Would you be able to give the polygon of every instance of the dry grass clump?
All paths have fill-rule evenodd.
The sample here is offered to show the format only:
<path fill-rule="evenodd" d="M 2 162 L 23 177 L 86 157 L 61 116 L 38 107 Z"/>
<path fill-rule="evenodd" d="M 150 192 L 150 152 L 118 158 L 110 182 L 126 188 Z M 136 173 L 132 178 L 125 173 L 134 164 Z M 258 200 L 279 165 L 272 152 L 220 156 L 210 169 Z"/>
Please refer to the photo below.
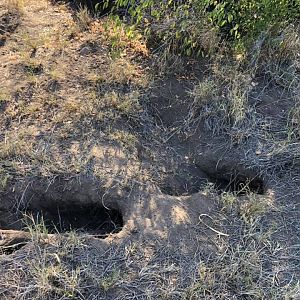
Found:
<path fill-rule="evenodd" d="M 7 90 L 5 89 L 0 89 L 0 106 L 1 104 L 2 103 L 7 102 L 9 100 L 10 96 Z"/>
<path fill-rule="evenodd" d="M 284 29 L 279 36 L 267 39 L 255 50 L 254 54 L 258 70 L 266 75 L 270 81 L 274 81 L 278 85 L 288 90 L 297 89 L 300 83 L 299 79 L 299 55 L 300 45 L 299 28 L 296 26 L 290 26 Z"/>
<path fill-rule="evenodd" d="M 191 93 L 191 95 L 194 99 L 190 108 L 190 116 L 197 117 L 204 119 L 209 129 L 216 133 L 229 131 L 233 128 L 242 125 L 247 114 L 251 108 L 248 105 L 248 97 L 252 87 L 250 74 L 241 72 L 237 66 L 224 65 L 222 66 L 217 63 L 212 76 L 203 80 L 196 85 Z"/>
<path fill-rule="evenodd" d="M 6 6 L 9 11 L 17 11 L 18 13 L 22 13 L 24 9 L 25 5 L 25 0 L 6 0 Z"/>
<path fill-rule="evenodd" d="M 31 284 L 27 286 L 22 284 L 16 288 L 18 297 L 25 299 L 70 299 L 76 297 L 80 294 L 79 290 L 81 270 L 78 268 L 72 269 L 72 267 L 65 264 L 65 259 L 73 257 L 75 250 L 84 247 L 81 239 L 73 231 L 64 235 L 49 235 L 43 219 L 36 221 L 30 216 L 25 216 L 25 222 L 31 237 L 31 248 L 25 261 L 23 270 L 26 274 L 26 278 Z M 18 276 L 9 279 L 9 282 L 18 280 Z"/>
<path fill-rule="evenodd" d="M 286 278 L 284 274 L 292 266 L 282 265 L 278 262 L 278 256 L 287 257 L 294 254 L 288 254 L 289 249 L 279 246 L 273 235 L 280 225 L 274 225 L 274 221 L 280 222 L 280 219 L 273 219 L 276 214 L 270 204 L 270 197 L 251 194 L 239 196 L 233 193 L 223 193 L 220 197 L 221 210 L 226 214 L 217 215 L 211 218 L 213 221 L 212 229 L 217 224 L 222 227 L 222 235 L 228 234 L 228 238 L 221 238 L 215 243 L 218 249 L 216 255 L 213 255 L 206 260 L 200 261 L 196 270 L 195 270 L 193 283 L 185 290 L 185 299 L 238 299 L 242 298 L 257 299 L 295 299 L 299 296 L 300 290 L 299 284 Z M 272 214 L 270 218 L 266 216 Z"/>
<path fill-rule="evenodd" d="M 212 79 L 214 78 L 206 78 L 194 87 L 192 94 L 194 97 L 194 105 L 197 107 L 201 107 L 209 103 L 209 102 L 216 101 L 216 100 L 219 96 L 219 89 L 217 83 Z"/>
<path fill-rule="evenodd" d="M 8 185 L 9 180 L 13 177 L 11 175 L 5 168 L 1 167 L 0 168 L 0 189 L 5 190 Z"/>
<path fill-rule="evenodd" d="M 76 23 L 78 26 L 80 31 L 85 31 L 89 29 L 91 24 L 93 20 L 91 15 L 87 7 L 83 6 L 80 6 L 79 10 L 76 12 L 75 19 Z"/>
<path fill-rule="evenodd" d="M 132 134 L 129 132 L 118 130 L 116 131 L 114 131 L 109 134 L 109 138 L 114 141 L 116 141 L 121 144 L 124 148 L 129 150 L 132 151 L 134 150 L 138 140 L 137 140 L 136 136 Z"/>
<path fill-rule="evenodd" d="M 141 67 L 127 58 L 118 58 L 114 59 L 111 59 L 108 63 L 105 69 L 100 72 L 102 73 L 90 73 L 87 78 L 93 82 L 101 84 L 104 83 L 113 85 L 116 84 L 124 84 L 122 85 L 130 84 L 134 84 L 140 88 L 144 88 L 150 84 L 150 79 L 148 75 L 141 68 Z"/>
<path fill-rule="evenodd" d="M 25 155 L 29 155 L 32 153 L 34 141 L 34 137 L 36 133 L 36 128 L 32 127 L 34 128 L 28 128 L 27 130 L 23 129 L 21 129 L 17 132 L 9 132 L 5 134 L 4 139 L 0 141 L 0 158 L 3 159 L 7 159 L 19 156 L 24 154 Z"/>
<path fill-rule="evenodd" d="M 140 94 L 137 90 L 130 93 L 123 95 L 114 91 L 105 93 L 103 97 L 95 101 L 97 101 L 99 106 L 105 108 L 113 108 L 120 112 L 120 113 L 129 117 L 130 116 L 138 115 L 138 113 L 142 111 L 142 107 L 140 103 L 139 102 Z"/>
<path fill-rule="evenodd" d="M 288 128 L 289 134 L 291 141 L 299 140 L 300 136 L 300 100 L 295 99 L 296 101 L 295 105 L 291 109 L 289 115 L 288 124 Z"/>

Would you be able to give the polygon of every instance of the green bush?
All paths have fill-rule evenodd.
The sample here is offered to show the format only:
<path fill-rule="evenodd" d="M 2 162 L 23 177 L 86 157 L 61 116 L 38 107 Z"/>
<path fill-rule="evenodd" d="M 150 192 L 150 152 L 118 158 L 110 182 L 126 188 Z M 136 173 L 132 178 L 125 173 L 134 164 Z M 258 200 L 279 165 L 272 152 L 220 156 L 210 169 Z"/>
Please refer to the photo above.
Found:
<path fill-rule="evenodd" d="M 153 0 L 102 0 L 97 7 L 103 9 L 110 8 L 113 14 L 120 11 L 126 12 L 131 18 L 131 22 L 140 27 L 151 36 L 155 35 L 162 42 L 169 43 L 174 50 L 190 55 L 200 54 L 203 47 L 203 32 L 209 30 L 215 31 L 224 41 L 228 41 L 233 48 L 242 47 L 247 48 L 263 32 L 276 33 L 299 17 L 300 11 L 300 0 L 240 0 L 236 1 L 230 0 L 167 0 L 163 1 Z"/>
<path fill-rule="evenodd" d="M 247 46 L 253 42 L 262 32 L 271 31 L 271 33 L 276 33 L 293 21 L 299 16 L 300 10 L 300 1 L 282 0 L 242 0 L 236 1 L 226 0 L 220 1 L 206 0 L 207 7 L 213 7 L 207 15 L 209 19 L 218 29 L 220 33 L 225 35 L 225 38 L 230 39 L 243 44 Z"/>

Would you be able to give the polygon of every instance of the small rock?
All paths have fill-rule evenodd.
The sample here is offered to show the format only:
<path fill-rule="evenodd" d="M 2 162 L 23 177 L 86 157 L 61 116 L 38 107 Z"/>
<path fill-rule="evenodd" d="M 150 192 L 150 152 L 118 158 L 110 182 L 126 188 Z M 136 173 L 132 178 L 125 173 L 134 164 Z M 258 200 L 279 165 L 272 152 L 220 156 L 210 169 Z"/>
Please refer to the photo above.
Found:
<path fill-rule="evenodd" d="M 89 47 L 86 46 L 82 48 L 79 53 L 80 53 L 80 55 L 84 56 L 90 54 L 92 51 L 93 50 Z"/>

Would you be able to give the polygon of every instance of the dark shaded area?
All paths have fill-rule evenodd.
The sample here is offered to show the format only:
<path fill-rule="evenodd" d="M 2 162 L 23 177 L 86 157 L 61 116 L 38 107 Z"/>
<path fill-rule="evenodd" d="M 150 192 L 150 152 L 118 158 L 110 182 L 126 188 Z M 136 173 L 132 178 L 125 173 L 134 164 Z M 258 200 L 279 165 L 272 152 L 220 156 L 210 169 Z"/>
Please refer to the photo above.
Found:
<path fill-rule="evenodd" d="M 27 244 L 27 240 L 26 242 L 21 242 L 10 246 L 4 247 L 0 247 L 0 254 L 10 255 L 14 253 L 15 251 L 19 250 Z"/>
<path fill-rule="evenodd" d="M 51 206 L 40 209 L 31 210 L 27 211 L 27 215 L 31 215 L 35 222 L 39 223 L 43 221 L 49 233 L 62 233 L 74 230 L 78 232 L 86 233 L 100 237 L 105 237 L 109 234 L 119 232 L 123 226 L 123 221 L 121 213 L 118 210 L 106 208 L 102 206 L 89 204 L 87 205 L 81 205 L 72 203 L 62 206 Z"/>
<path fill-rule="evenodd" d="M 251 193 L 260 194 L 264 194 L 265 189 L 264 184 L 262 179 L 258 177 L 250 177 L 233 171 L 229 174 L 209 174 L 205 172 L 199 167 L 195 165 L 182 165 L 177 169 L 175 174 L 170 174 L 164 178 L 164 179 L 160 184 L 160 188 L 163 193 L 174 196 L 185 196 L 197 193 L 204 189 L 207 184 L 213 184 L 216 189 L 220 192 L 230 192 L 235 193 L 238 195 L 243 195 Z"/>
<path fill-rule="evenodd" d="M 199 192 L 204 186 L 208 181 L 208 175 L 195 165 L 191 164 L 181 164 L 175 171 L 171 173 L 166 175 L 164 179 L 160 184 L 160 188 L 163 193 L 174 196 L 183 196 L 193 194 Z"/>
<path fill-rule="evenodd" d="M 20 23 L 19 18 L 19 14 L 16 12 L 8 12 L 0 16 L 0 47 L 3 46 L 4 46 L 8 36 L 16 30 Z"/>
<path fill-rule="evenodd" d="M 210 176 L 210 181 L 214 183 L 215 187 L 221 192 L 225 191 L 226 192 L 230 192 L 235 193 L 239 195 L 243 195 L 251 193 L 260 194 L 264 194 L 265 190 L 263 180 L 257 177 L 253 178 L 250 178 L 240 174 L 231 174 L 228 179 L 223 178 L 211 177 Z"/>
<path fill-rule="evenodd" d="M 5 230 L 22 230 L 27 231 L 28 226 L 34 226 L 37 224 L 44 224 L 48 232 L 53 234 L 74 231 L 88 234 L 100 238 L 105 238 L 107 235 L 121 231 L 123 224 L 122 214 L 116 209 L 111 209 L 95 204 L 64 203 L 61 207 L 50 202 L 45 202 L 43 207 L 36 207 L 33 209 L 28 208 L 27 210 L 19 214 L 14 214 L 9 211 L 3 211 L 0 215 L 0 229 Z M 16 250 L 12 246 L 12 252 Z"/>
<path fill-rule="evenodd" d="M 114 2 L 113 0 L 109 1 L 109 3 L 107 7 L 103 8 L 103 6 L 106 1 L 104 0 L 51 0 L 52 4 L 59 3 L 67 3 L 71 6 L 70 7 L 76 10 L 82 7 L 86 7 L 92 12 L 96 12 L 96 7 L 97 9 L 97 13 L 102 14 L 102 15 L 110 12 L 113 6 Z"/>
<path fill-rule="evenodd" d="M 43 71 L 43 67 L 40 63 L 39 65 L 25 65 L 24 67 L 24 71 L 32 75 L 40 75 Z"/>

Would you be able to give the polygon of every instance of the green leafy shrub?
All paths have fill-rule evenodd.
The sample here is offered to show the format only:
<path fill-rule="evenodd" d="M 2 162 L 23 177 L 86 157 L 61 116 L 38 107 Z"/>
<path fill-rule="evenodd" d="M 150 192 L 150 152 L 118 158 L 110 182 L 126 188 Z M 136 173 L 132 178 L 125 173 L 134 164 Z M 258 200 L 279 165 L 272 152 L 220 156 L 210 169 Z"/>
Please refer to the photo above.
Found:
<path fill-rule="evenodd" d="M 163 45 L 167 45 L 170 49 L 189 55 L 198 55 L 202 53 L 202 50 L 211 50 L 218 45 L 217 35 L 222 39 L 229 42 L 233 48 L 240 47 L 247 48 L 263 32 L 277 33 L 285 26 L 295 21 L 300 14 L 300 0 L 240 0 L 236 1 L 228 0 L 167 0 L 163 1 L 153 0 L 101 0 L 96 6 L 97 9 L 105 10 L 109 8 L 113 14 L 120 12 L 125 15 L 130 17 L 131 22 L 143 29 L 151 37 L 155 37 Z M 212 42 L 207 46 L 208 37 Z"/>
<path fill-rule="evenodd" d="M 276 33 L 293 21 L 299 16 L 300 10 L 300 1 L 282 0 L 241 0 L 237 1 L 225 0 L 222 1 L 206 0 L 206 8 L 210 7 L 209 11 L 207 15 L 209 19 L 227 39 L 235 40 L 235 44 L 241 44 L 248 47 L 262 32 L 271 31 L 271 33 Z"/>
<path fill-rule="evenodd" d="M 184 1 L 176 0 L 163 1 L 153 0 L 144 0 L 140 1 L 134 0 L 105 0 L 104 3 L 97 5 L 95 9 L 101 12 L 110 8 L 112 15 L 126 15 L 134 25 L 142 29 L 151 42 L 157 47 L 166 49 L 171 52 L 182 53 L 186 55 L 198 55 L 202 53 L 211 51 L 218 43 L 215 29 L 205 18 L 203 4 L 200 9 L 198 3 L 195 5 L 197 1 L 193 0 Z"/>

